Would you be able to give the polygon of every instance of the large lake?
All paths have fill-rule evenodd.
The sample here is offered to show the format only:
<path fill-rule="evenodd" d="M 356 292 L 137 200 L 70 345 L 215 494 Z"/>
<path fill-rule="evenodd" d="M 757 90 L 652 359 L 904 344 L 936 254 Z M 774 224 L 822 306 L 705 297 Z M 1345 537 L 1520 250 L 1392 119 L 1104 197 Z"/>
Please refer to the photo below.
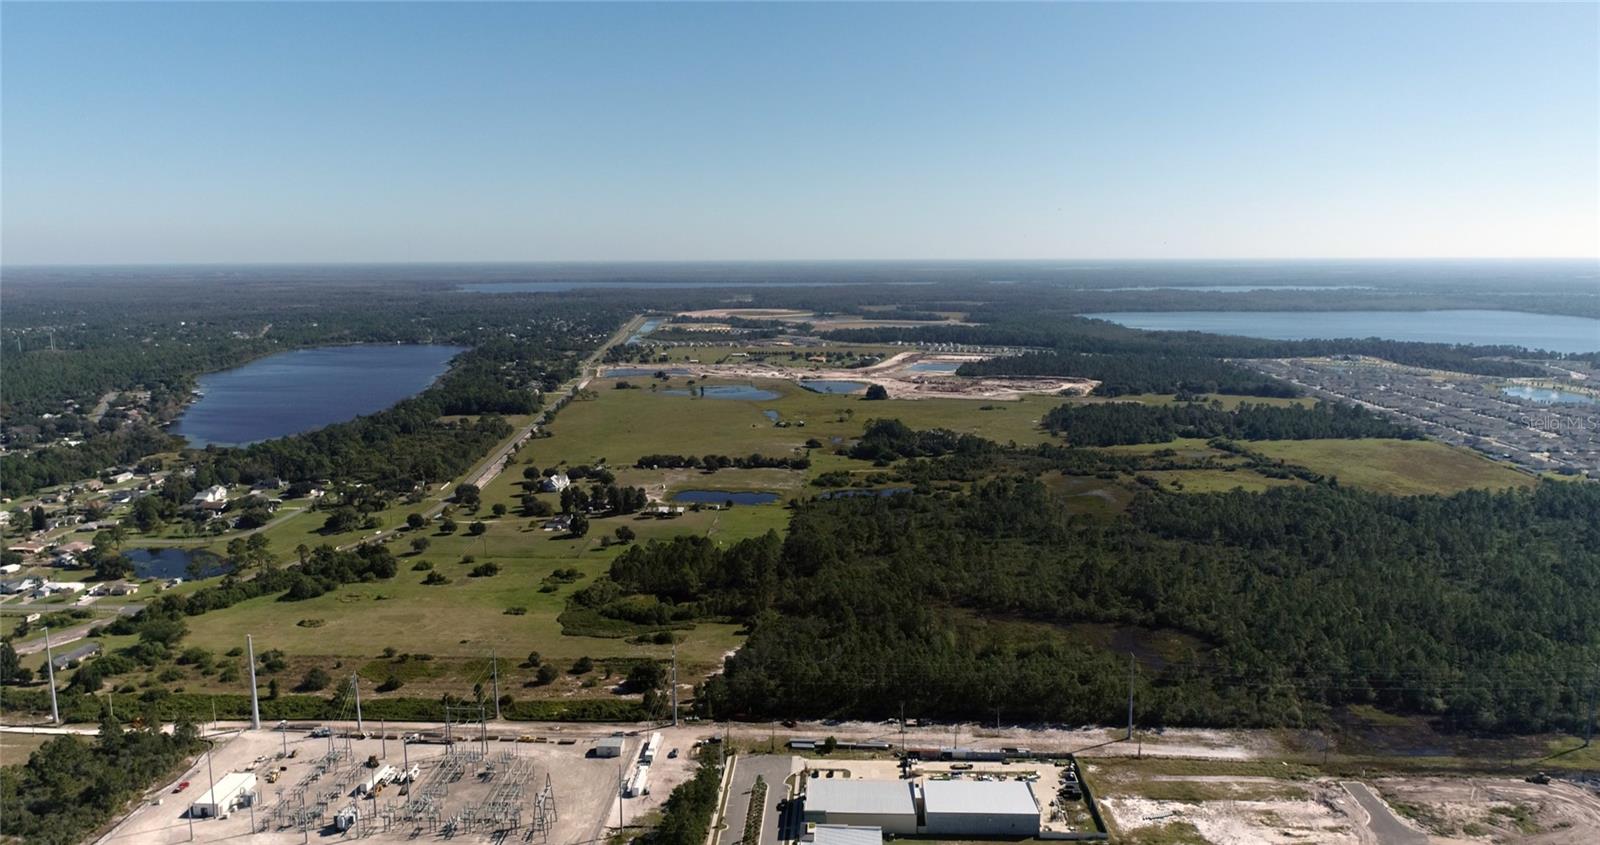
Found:
<path fill-rule="evenodd" d="M 178 419 L 172 430 L 198 448 L 208 445 L 239 446 L 308 431 L 382 410 L 427 388 L 464 348 L 438 345 L 356 345 L 298 350 L 276 354 L 234 369 L 201 376 L 197 381 L 201 397 Z"/>
<path fill-rule="evenodd" d="M 1377 337 L 1394 340 L 1457 344 L 1513 345 L 1564 353 L 1600 351 L 1600 319 L 1497 310 L 1434 310 L 1430 311 L 1168 311 L 1093 313 L 1082 316 L 1107 320 L 1138 329 L 1169 331 L 1197 331 L 1284 340 Z"/>

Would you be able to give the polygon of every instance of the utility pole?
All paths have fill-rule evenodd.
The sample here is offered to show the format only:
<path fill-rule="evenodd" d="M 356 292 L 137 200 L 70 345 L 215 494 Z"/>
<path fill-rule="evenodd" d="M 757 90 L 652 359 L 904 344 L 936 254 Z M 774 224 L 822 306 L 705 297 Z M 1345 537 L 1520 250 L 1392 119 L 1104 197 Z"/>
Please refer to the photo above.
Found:
<path fill-rule="evenodd" d="M 386 743 L 387 739 L 386 730 L 386 719 L 380 717 L 380 736 L 381 758 L 387 759 Z"/>
<path fill-rule="evenodd" d="M 247 635 L 247 657 L 249 668 L 252 710 L 252 730 L 260 730 L 260 721 L 259 698 L 253 650 L 253 639 L 251 635 Z"/>
<path fill-rule="evenodd" d="M 356 713 L 356 722 L 357 732 L 364 732 L 364 725 L 362 717 L 360 697 L 359 692 L 358 673 L 352 672 L 352 689 L 354 693 L 354 701 Z"/>
<path fill-rule="evenodd" d="M 58 706 L 56 685 L 53 672 L 53 655 L 49 638 L 48 626 L 43 629 L 47 658 L 46 664 L 52 712 L 52 722 L 57 725 L 61 724 Z"/>
<path fill-rule="evenodd" d="M 674 635 L 672 650 L 671 680 L 672 696 L 672 707 L 673 725 L 675 728 L 679 727 L 679 698 L 676 655 L 676 640 Z"/>
<path fill-rule="evenodd" d="M 498 668 L 497 659 L 493 650 L 491 650 L 491 655 L 492 679 L 495 712 L 497 721 L 501 720 L 502 716 L 500 702 L 500 694 L 498 682 Z"/>
<path fill-rule="evenodd" d="M 214 750 L 214 746 L 208 750 L 206 757 L 207 761 L 208 777 L 210 784 L 210 794 L 212 805 L 212 810 L 211 817 L 216 818 L 220 813 L 218 806 L 218 797 L 215 791 L 215 786 L 214 771 L 212 765 L 212 759 Z"/>
<path fill-rule="evenodd" d="M 1128 697 L 1128 722 L 1126 739 L 1132 739 L 1134 726 L 1134 692 L 1135 670 L 1135 655 L 1130 652 L 1129 686 Z"/>

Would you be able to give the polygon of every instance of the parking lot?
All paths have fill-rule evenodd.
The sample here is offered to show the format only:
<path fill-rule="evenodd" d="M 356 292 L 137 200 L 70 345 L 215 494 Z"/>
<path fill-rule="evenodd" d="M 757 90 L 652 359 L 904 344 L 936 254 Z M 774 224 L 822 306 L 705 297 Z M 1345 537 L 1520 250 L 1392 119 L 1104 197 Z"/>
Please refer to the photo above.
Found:
<path fill-rule="evenodd" d="M 566 844 L 598 841 L 657 807 L 696 765 L 688 751 L 694 739 L 685 731 L 671 731 L 661 755 L 651 764 L 650 793 L 623 799 L 618 780 L 632 774 L 649 731 L 625 736 L 622 755 L 610 759 L 593 756 L 598 740 L 614 732 L 601 726 L 554 728 L 540 734 L 480 734 L 476 725 L 456 728 L 456 742 L 403 742 L 404 731 L 390 729 L 383 735 L 312 736 L 308 730 L 245 731 L 219 739 L 211 759 L 203 755 L 179 777 L 148 797 L 100 842 L 107 843 L 165 843 L 239 840 L 268 843 L 359 838 L 379 842 L 458 838 Z M 257 774 L 257 800 L 215 819 L 188 817 L 190 806 L 216 781 L 235 770 Z M 364 797 L 358 788 L 391 765 L 400 774 L 414 767 L 418 775 L 409 783 L 390 782 Z M 358 820 L 349 830 L 337 830 L 334 818 L 354 806 Z M 684 753 L 670 759 L 666 754 L 682 740 Z"/>

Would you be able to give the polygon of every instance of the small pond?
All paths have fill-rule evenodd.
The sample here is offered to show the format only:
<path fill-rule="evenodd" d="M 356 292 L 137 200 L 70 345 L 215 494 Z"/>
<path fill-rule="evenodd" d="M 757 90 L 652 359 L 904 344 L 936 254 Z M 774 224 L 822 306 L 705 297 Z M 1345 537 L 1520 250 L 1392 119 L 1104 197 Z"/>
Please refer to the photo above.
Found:
<path fill-rule="evenodd" d="M 953 374 L 958 370 L 962 363 L 958 361 L 923 361 L 910 366 L 908 370 L 915 372 Z"/>
<path fill-rule="evenodd" d="M 671 389 L 662 392 L 668 395 L 689 396 L 692 391 L 703 398 L 713 399 L 751 400 L 764 401 L 779 398 L 779 394 L 773 391 L 758 388 L 752 385 L 717 385 L 684 389 Z"/>
<path fill-rule="evenodd" d="M 753 505 L 768 504 L 778 501 L 780 497 L 779 493 L 766 491 L 681 490 L 674 494 L 673 501 L 687 503 L 712 504 L 723 504 L 730 501 L 738 505 Z"/>
<path fill-rule="evenodd" d="M 1543 404 L 1600 404 L 1600 399 L 1589 395 L 1556 389 L 1519 386 L 1502 387 L 1502 393 L 1508 396 Z"/>
<path fill-rule="evenodd" d="M 828 394 L 848 394 L 865 390 L 869 385 L 865 382 L 842 380 L 801 379 L 800 384 L 803 388 L 814 392 Z"/>
<path fill-rule="evenodd" d="M 180 578 L 189 579 L 213 577 L 229 572 L 233 568 L 224 558 L 209 551 L 169 547 L 165 548 L 138 548 L 125 551 L 124 555 L 132 563 L 136 577 L 161 579 Z"/>
<path fill-rule="evenodd" d="M 780 415 L 778 411 L 769 409 L 767 410 L 763 410 L 762 413 L 765 416 L 771 421 L 775 423 L 779 421 Z"/>

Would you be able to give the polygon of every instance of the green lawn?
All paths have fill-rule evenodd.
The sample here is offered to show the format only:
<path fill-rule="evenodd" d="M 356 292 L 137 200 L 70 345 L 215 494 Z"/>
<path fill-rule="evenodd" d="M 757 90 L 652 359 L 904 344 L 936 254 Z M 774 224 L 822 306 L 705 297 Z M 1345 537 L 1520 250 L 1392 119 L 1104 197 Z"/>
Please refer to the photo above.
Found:
<path fill-rule="evenodd" d="M 1262 441 L 1245 444 L 1253 451 L 1335 477 L 1343 484 L 1395 495 L 1450 494 L 1473 488 L 1497 489 L 1532 486 L 1536 479 L 1507 465 L 1493 461 L 1474 452 L 1434 441 L 1378 439 L 1332 440 Z"/>

